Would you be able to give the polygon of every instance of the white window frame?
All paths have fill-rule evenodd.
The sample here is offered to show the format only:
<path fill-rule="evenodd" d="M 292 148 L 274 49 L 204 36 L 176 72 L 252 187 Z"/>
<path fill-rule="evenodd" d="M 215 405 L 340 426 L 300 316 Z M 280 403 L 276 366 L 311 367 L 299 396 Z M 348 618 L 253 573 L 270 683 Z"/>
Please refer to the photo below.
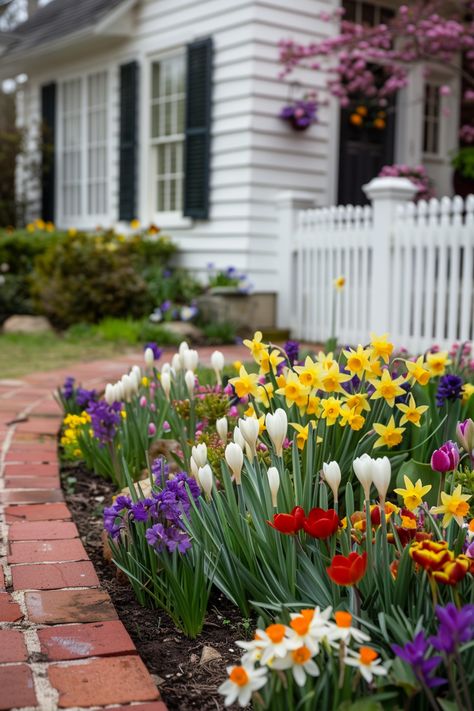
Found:
<path fill-rule="evenodd" d="M 112 128 L 113 106 L 112 100 L 113 92 L 113 76 L 111 67 L 107 65 L 98 70 L 94 68 L 85 72 L 66 74 L 59 79 L 57 85 L 57 98 L 56 105 L 57 115 L 56 186 L 57 224 L 62 228 L 94 229 L 98 227 L 110 227 L 113 223 L 111 216 L 113 201 L 113 192 L 112 188 L 113 176 L 113 155 Z M 106 145 L 106 192 L 105 196 L 106 208 L 104 213 L 92 215 L 88 215 L 88 186 L 89 182 L 88 159 L 87 155 L 89 146 L 87 121 L 89 116 L 88 105 L 88 78 L 101 73 L 106 73 L 107 90 Z M 81 208 L 78 217 L 64 214 L 62 172 L 63 142 L 63 116 L 62 112 L 64 85 L 72 80 L 80 80 L 81 84 L 81 169 Z"/>
<path fill-rule="evenodd" d="M 185 140 L 184 125 L 183 133 L 154 138 L 152 136 L 152 108 L 154 101 L 152 84 L 153 78 L 153 65 L 168 59 L 179 57 L 183 60 L 184 74 L 184 81 L 186 82 L 186 55 L 184 46 L 177 46 L 172 49 L 159 53 L 155 53 L 148 56 L 146 66 L 147 70 L 144 77 L 146 102 L 145 117 L 143 124 L 145 139 L 144 144 L 146 152 L 146 172 L 148 189 L 146 198 L 147 202 L 146 209 L 150 222 L 165 228 L 187 228 L 192 226 L 192 220 L 183 215 L 184 201 L 184 163 L 182 168 L 181 209 L 172 211 L 157 211 L 157 198 L 156 192 L 157 184 L 157 152 L 153 149 L 157 145 L 163 145 L 180 139 L 182 144 L 182 155 L 184 160 Z M 183 94 L 186 103 L 186 84 L 185 82 Z"/>

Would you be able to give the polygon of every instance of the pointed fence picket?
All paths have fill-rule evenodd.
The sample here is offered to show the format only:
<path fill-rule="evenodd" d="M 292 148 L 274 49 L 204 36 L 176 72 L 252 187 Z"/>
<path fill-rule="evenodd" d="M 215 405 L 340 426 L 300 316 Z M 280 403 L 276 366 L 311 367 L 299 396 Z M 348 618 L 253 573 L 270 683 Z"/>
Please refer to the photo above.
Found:
<path fill-rule="evenodd" d="M 334 335 L 343 343 L 354 344 L 368 339 L 370 331 L 389 332 L 395 343 L 412 351 L 422 350 L 436 344 L 444 348 L 455 342 L 474 340 L 474 194 L 464 200 L 458 196 L 412 203 L 415 188 L 408 180 L 394 178 L 377 178 L 364 187 L 373 204 L 369 206 L 343 206 L 295 210 L 293 218 L 284 220 L 285 228 L 294 225 L 288 258 L 292 266 L 287 272 L 291 281 L 279 287 L 289 300 L 295 317 L 290 324 L 295 337 L 321 343 Z M 333 280 L 342 275 L 347 282 L 341 292 L 335 289 Z"/>

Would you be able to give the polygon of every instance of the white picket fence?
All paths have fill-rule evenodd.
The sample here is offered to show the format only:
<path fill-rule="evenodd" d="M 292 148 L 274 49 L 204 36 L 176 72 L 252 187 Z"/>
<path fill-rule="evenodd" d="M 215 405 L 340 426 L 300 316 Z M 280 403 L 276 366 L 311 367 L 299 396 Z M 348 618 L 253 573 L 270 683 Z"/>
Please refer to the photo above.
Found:
<path fill-rule="evenodd" d="M 372 202 L 371 206 L 345 206 L 311 209 L 297 209 L 295 202 L 287 197 L 280 205 L 280 231 L 293 230 L 286 257 L 288 264 L 282 267 L 280 326 L 286 320 L 296 338 L 322 343 L 331 336 L 337 336 L 340 343 L 354 344 L 367 341 L 370 331 L 389 332 L 394 342 L 413 351 L 420 351 L 434 344 L 446 347 L 455 342 L 474 340 L 474 194 L 464 200 L 459 196 L 412 203 L 414 187 L 408 180 L 397 178 L 376 178 L 364 188 Z M 341 275 L 347 281 L 341 291 L 335 290 L 333 281 Z"/>

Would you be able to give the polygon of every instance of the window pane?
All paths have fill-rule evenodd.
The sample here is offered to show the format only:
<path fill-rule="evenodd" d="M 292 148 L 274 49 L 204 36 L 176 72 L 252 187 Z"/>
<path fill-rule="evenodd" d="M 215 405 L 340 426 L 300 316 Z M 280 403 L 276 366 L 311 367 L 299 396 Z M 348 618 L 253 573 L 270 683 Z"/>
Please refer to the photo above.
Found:
<path fill-rule="evenodd" d="M 106 190 L 107 180 L 107 119 L 108 113 L 107 72 L 101 72 L 88 76 L 87 83 L 88 88 L 87 95 L 87 147 L 87 214 L 92 216 L 105 214 L 107 210 Z"/>
<path fill-rule="evenodd" d="M 157 99 L 160 95 L 160 63 L 152 63 L 152 99 Z"/>

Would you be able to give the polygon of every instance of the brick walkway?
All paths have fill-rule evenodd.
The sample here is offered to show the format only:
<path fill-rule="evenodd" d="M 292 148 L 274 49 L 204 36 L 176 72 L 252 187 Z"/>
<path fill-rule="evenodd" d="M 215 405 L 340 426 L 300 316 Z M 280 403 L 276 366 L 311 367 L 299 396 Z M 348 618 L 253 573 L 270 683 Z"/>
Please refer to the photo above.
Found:
<path fill-rule="evenodd" d="M 137 361 L 141 366 L 142 354 L 135 356 L 68 367 L 64 370 L 32 375 L 15 381 L 0 381 L 0 710 L 23 708 L 51 711 L 81 707 L 111 707 L 136 711 L 166 711 L 155 684 L 137 653 L 133 643 L 117 615 L 108 594 L 101 589 L 95 571 L 79 538 L 77 529 L 64 502 L 60 485 L 56 438 L 60 423 L 60 411 L 50 394 L 67 375 L 74 375 L 84 386 L 99 387 L 118 377 Z M 237 346 L 222 348 L 228 362 L 245 356 L 247 350 Z M 200 349 L 201 358 L 205 363 L 213 349 Z"/>

